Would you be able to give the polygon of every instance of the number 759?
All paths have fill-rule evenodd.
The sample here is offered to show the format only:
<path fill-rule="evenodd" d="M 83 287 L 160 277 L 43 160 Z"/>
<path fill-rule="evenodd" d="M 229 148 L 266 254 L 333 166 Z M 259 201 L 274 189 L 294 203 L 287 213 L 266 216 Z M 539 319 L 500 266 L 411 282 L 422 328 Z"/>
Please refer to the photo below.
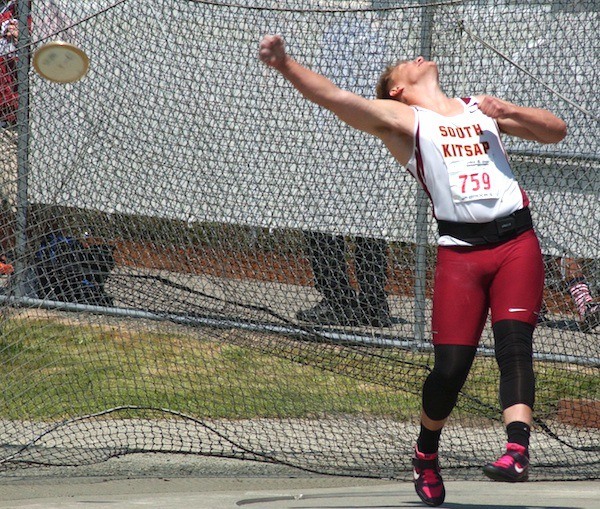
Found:
<path fill-rule="evenodd" d="M 464 193 L 468 191 L 474 192 L 481 189 L 485 190 L 489 190 L 491 187 L 490 176 L 486 173 L 478 174 L 480 173 L 475 173 L 466 175 L 468 174 L 458 176 L 461 182 L 461 192 Z"/>

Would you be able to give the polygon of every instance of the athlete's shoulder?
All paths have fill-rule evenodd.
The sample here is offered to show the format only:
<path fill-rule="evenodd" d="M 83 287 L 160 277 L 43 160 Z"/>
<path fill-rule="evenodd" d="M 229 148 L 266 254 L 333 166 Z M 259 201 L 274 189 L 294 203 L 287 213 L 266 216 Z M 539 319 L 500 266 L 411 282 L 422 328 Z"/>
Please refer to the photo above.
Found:
<path fill-rule="evenodd" d="M 415 119 L 415 110 L 413 107 L 396 100 L 390 99 L 373 99 L 372 103 L 376 109 L 380 118 L 382 121 L 380 127 L 383 129 L 389 129 L 393 131 L 400 131 L 407 134 L 412 132 Z"/>

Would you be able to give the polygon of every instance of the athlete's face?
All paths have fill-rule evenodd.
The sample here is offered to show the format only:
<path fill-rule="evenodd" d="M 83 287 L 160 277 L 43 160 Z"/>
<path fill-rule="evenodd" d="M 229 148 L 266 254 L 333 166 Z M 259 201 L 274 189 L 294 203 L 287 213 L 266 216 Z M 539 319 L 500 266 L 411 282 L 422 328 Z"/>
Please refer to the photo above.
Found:
<path fill-rule="evenodd" d="M 438 80 L 438 70 L 435 62 L 425 60 L 421 55 L 415 59 L 400 63 L 392 72 L 390 77 L 392 86 L 389 93 L 395 98 L 402 101 L 402 94 L 405 88 L 422 83 L 430 79 Z"/>

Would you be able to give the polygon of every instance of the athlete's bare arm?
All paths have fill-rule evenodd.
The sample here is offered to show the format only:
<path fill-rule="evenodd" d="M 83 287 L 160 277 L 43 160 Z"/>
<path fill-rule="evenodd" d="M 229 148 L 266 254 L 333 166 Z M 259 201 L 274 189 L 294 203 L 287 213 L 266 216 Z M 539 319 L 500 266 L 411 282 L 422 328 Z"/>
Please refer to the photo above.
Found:
<path fill-rule="evenodd" d="M 502 132 L 525 139 L 537 141 L 541 143 L 558 143 L 566 136 L 567 130 L 566 123 L 547 110 L 536 108 L 518 106 L 512 103 L 490 96 L 478 96 L 479 108 L 484 114 L 496 119 Z"/>
<path fill-rule="evenodd" d="M 381 138 L 391 152 L 402 164 L 406 164 L 412 152 L 413 143 L 414 111 L 405 104 L 391 100 L 371 100 L 341 89 L 325 77 L 308 69 L 297 62 L 286 53 L 283 40 L 279 35 L 266 35 L 260 43 L 259 56 L 262 61 L 278 71 L 307 99 L 333 112 L 343 121 L 353 127 Z"/>

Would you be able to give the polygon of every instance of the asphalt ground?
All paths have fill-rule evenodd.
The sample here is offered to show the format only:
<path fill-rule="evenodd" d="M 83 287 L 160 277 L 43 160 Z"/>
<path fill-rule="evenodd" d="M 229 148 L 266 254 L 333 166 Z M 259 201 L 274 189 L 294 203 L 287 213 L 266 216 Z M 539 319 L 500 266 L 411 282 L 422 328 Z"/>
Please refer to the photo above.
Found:
<path fill-rule="evenodd" d="M 281 466 L 225 459 L 158 454 L 139 454 L 110 460 L 101 464 L 83 467 L 33 468 L 6 472 L 0 475 L 0 508 L 29 509 L 134 509 L 218 509 L 233 508 L 266 509 L 365 509 L 381 509 L 427 507 L 418 499 L 411 482 L 316 475 Z M 600 509 L 600 481 L 538 482 L 511 484 L 489 481 L 482 480 L 446 482 L 447 500 L 441 507 L 457 509 Z"/>

